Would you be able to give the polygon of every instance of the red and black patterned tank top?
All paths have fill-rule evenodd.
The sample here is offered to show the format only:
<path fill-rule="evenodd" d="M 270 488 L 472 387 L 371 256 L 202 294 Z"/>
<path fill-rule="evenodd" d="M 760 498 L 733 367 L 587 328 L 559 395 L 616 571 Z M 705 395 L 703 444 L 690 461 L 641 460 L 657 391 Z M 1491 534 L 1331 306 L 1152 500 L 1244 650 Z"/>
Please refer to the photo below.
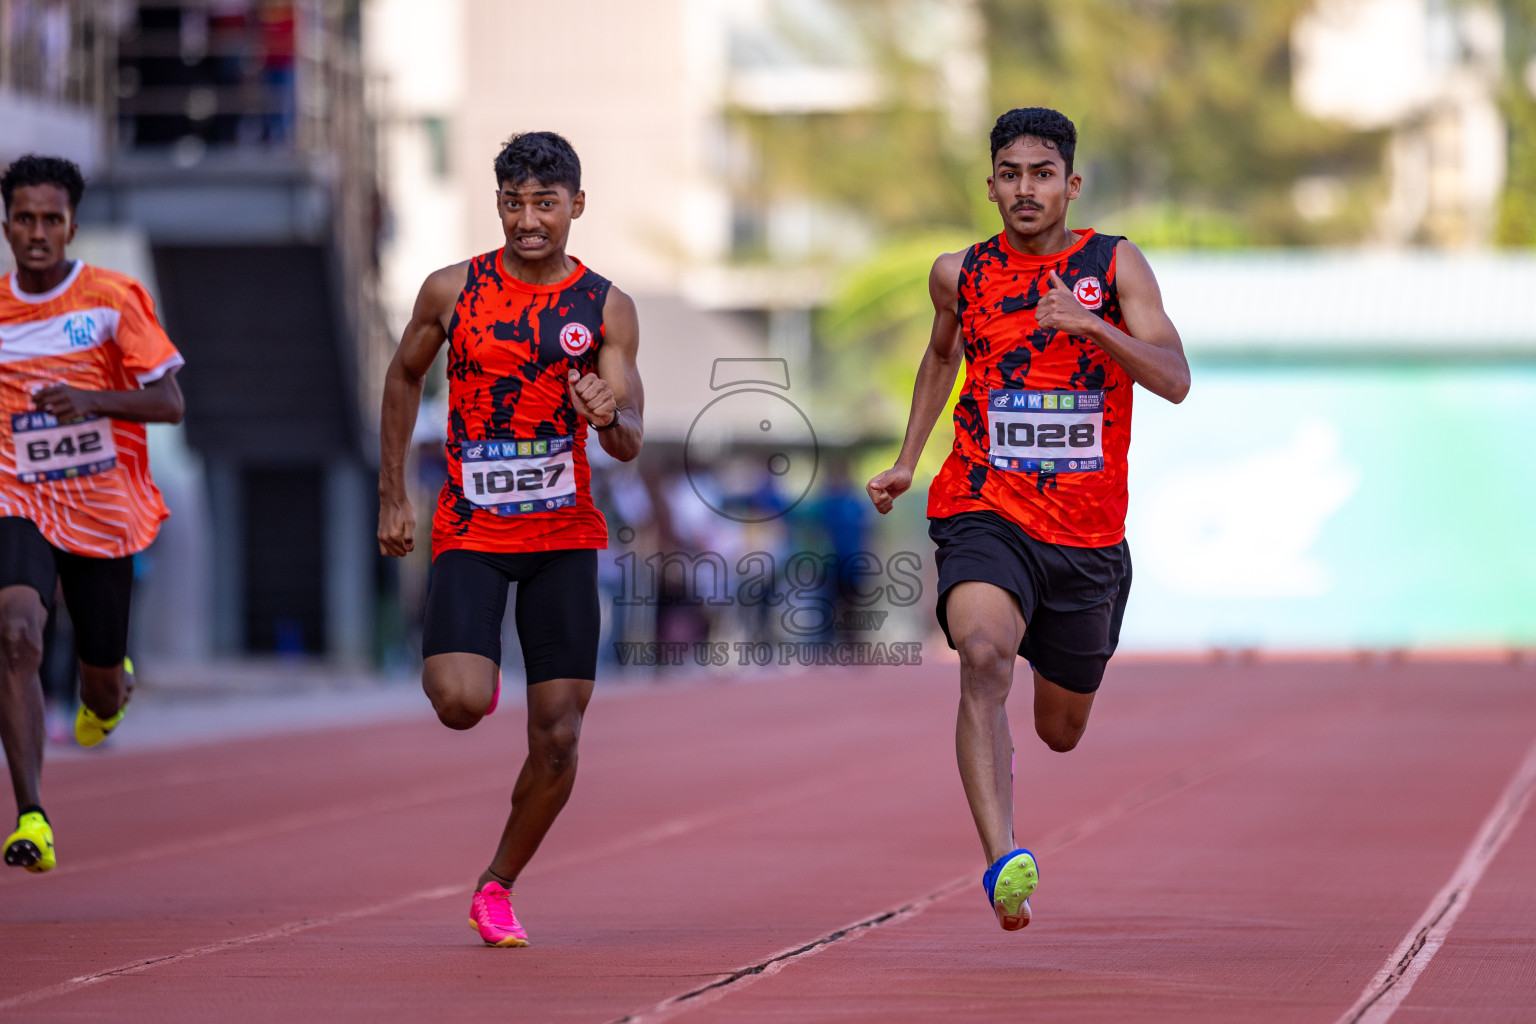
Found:
<path fill-rule="evenodd" d="M 433 554 L 456 548 L 493 552 L 524 552 L 607 547 L 607 522 L 592 502 L 586 446 L 587 423 L 574 409 L 568 390 L 568 371 L 593 372 L 604 335 L 603 310 L 611 283 L 580 264 L 564 281 L 544 286 L 525 283 L 504 272 L 499 249 L 472 259 L 449 326 L 447 463 L 449 476 L 441 490 L 433 524 Z"/>
<path fill-rule="evenodd" d="M 928 515 L 936 519 L 968 511 L 990 510 L 1009 518 L 1035 539 L 1068 546 L 1099 547 L 1122 541 L 1127 503 L 1127 461 L 1132 415 L 1132 380 L 1123 368 L 1090 339 L 1040 329 L 1034 311 L 1054 269 L 1085 306 L 1116 327 L 1124 327 L 1116 284 L 1116 238 L 1085 230 L 1068 250 L 1040 257 L 1015 251 L 1001 234 L 967 251 L 959 277 L 958 310 L 967 365 L 967 376 L 954 412 L 956 443 L 929 491 Z"/>

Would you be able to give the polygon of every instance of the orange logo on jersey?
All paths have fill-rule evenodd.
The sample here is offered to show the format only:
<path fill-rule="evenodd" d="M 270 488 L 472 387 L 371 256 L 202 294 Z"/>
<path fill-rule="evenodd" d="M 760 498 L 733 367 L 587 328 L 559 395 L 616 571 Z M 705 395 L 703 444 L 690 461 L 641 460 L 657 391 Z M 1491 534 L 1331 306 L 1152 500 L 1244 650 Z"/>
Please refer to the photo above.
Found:
<path fill-rule="evenodd" d="M 574 358 L 584 353 L 592 344 L 592 333 L 583 323 L 573 322 L 565 325 L 559 333 L 559 341 L 562 348 L 568 355 Z"/>
<path fill-rule="evenodd" d="M 1103 291 L 1101 283 L 1097 277 L 1085 277 L 1077 282 L 1073 289 L 1073 293 L 1080 303 L 1090 310 L 1101 308 L 1103 299 Z"/>

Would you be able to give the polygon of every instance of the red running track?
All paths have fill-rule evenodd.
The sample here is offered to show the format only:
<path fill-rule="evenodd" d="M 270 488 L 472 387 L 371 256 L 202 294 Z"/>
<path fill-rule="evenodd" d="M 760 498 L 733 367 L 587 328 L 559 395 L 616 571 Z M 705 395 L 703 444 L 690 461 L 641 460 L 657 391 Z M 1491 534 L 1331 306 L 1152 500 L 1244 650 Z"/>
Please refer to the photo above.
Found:
<path fill-rule="evenodd" d="M 1128 665 L 1112 668 L 1082 746 L 1058 756 L 1018 729 L 1019 830 L 1043 866 L 1033 926 L 1013 935 L 998 930 L 979 890 L 980 855 L 952 761 L 953 665 L 804 675 L 771 682 L 602 689 L 587 721 L 577 795 L 520 884 L 517 908 L 535 944 L 519 951 L 483 948 L 467 925 L 468 892 L 494 841 L 521 746 L 521 719 L 511 707 L 464 735 L 421 720 L 56 763 L 46 778 L 61 867 L 47 876 L 0 873 L 0 1018 L 11 1020 L 636 1021 L 1301 1021 L 1333 1024 L 1348 1012 L 1452 876 L 1536 740 L 1536 671 L 1499 665 Z M 1514 821 L 1393 1017 L 1401 1022 L 1532 1021 L 1536 999 L 1536 811 Z"/>

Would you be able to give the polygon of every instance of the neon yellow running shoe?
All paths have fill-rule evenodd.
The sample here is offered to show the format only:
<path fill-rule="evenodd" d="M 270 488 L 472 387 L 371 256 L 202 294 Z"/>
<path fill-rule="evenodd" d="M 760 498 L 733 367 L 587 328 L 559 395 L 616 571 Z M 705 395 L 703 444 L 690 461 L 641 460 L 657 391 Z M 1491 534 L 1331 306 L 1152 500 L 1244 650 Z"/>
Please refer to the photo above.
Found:
<path fill-rule="evenodd" d="M 983 880 L 984 889 L 1003 930 L 1021 930 L 1031 922 L 1029 899 L 1038 886 L 1038 868 L 1033 855 L 1026 849 L 1015 850 L 1001 858 L 988 869 Z"/>
<path fill-rule="evenodd" d="M 126 711 L 127 697 L 117 713 L 107 719 L 101 719 L 82 702 L 78 709 L 74 727 L 75 739 L 80 746 L 89 748 L 100 744 L 117 726 L 122 720 Z M 134 673 L 131 659 L 125 658 L 123 664 L 125 672 L 131 677 Z M 130 695 L 132 688 L 131 682 L 127 688 Z"/>
<path fill-rule="evenodd" d="M 5 841 L 4 860 L 7 865 L 24 867 L 35 873 L 45 872 L 56 866 L 53 834 L 49 823 L 41 812 L 33 811 L 20 816 L 17 829 Z"/>

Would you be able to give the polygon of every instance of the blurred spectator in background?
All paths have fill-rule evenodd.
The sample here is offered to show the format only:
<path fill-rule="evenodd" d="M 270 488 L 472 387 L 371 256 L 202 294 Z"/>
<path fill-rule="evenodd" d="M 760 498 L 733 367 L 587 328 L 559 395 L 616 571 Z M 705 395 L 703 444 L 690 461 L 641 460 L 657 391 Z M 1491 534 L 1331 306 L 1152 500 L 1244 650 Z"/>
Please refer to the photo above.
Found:
<path fill-rule="evenodd" d="M 857 582 L 847 578 L 854 555 L 869 550 L 870 536 L 869 504 L 861 488 L 852 481 L 847 457 L 833 454 L 827 461 L 820 488 L 814 497 L 794 509 L 790 516 L 797 539 L 798 549 L 821 556 L 825 570 L 821 578 L 821 590 L 827 611 L 826 628 L 815 639 L 849 640 L 848 630 L 842 625 L 849 620 L 851 586 Z"/>
<path fill-rule="evenodd" d="M 267 87 L 269 110 L 266 119 L 265 140 L 270 144 L 281 145 L 291 141 L 297 112 L 295 82 L 296 24 L 293 4 L 286 2 L 264 2 L 260 10 L 261 63 L 263 79 Z"/>
<path fill-rule="evenodd" d="M 687 536 L 694 525 L 684 511 L 688 507 L 679 502 L 678 487 L 687 488 L 687 484 L 674 475 L 663 475 L 653 465 L 640 467 L 653 512 L 657 550 L 664 559 L 655 565 L 656 641 L 663 643 L 696 643 L 710 639 L 710 627 L 701 596 L 697 591 L 689 563 L 682 561 L 668 562 L 664 556 L 672 553 L 697 551 L 700 547 Z"/>
<path fill-rule="evenodd" d="M 9 7 L 9 24 L 5 26 L 12 65 L 8 70 L 8 85 L 53 101 L 66 100 L 70 74 L 71 18 L 67 0 L 13 0 Z"/>
<path fill-rule="evenodd" d="M 260 122 L 243 114 L 244 110 L 260 106 L 259 67 L 255 60 L 252 0 L 210 0 L 205 17 L 214 83 L 217 89 L 217 113 L 214 118 L 210 142 L 217 145 L 249 142 L 259 138 Z"/>
<path fill-rule="evenodd" d="M 69 77 L 69 60 L 71 40 L 70 12 L 67 5 L 61 0 L 54 0 L 43 6 L 40 16 L 40 39 L 43 58 L 43 80 L 45 95 L 55 99 L 64 99 Z"/>

